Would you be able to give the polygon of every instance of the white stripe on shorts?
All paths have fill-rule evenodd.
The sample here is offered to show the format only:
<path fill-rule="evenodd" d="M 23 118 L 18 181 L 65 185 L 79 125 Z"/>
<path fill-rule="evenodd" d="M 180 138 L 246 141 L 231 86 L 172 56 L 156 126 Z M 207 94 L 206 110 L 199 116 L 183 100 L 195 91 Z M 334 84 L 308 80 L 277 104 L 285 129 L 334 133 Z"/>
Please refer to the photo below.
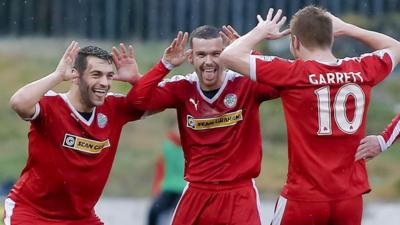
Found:
<path fill-rule="evenodd" d="M 253 187 L 255 191 L 256 195 L 256 200 L 258 213 L 260 218 L 260 222 L 261 220 L 261 212 L 260 199 L 258 190 L 255 184 L 255 179 L 252 179 Z"/>
<path fill-rule="evenodd" d="M 7 225 L 11 225 L 11 217 L 13 213 L 13 210 L 15 206 L 15 202 L 9 198 L 8 197 L 5 201 L 5 211 L 4 224 Z"/>
<path fill-rule="evenodd" d="M 280 196 L 278 200 L 277 205 L 271 225 L 280 225 L 282 220 L 286 205 L 287 201 L 287 199 L 281 196 Z"/>
<path fill-rule="evenodd" d="M 183 190 L 182 194 L 174 210 L 173 214 L 171 218 L 170 225 L 172 225 L 172 223 L 174 219 L 176 212 L 177 209 L 181 201 L 181 200 L 183 197 L 189 186 L 189 182 L 188 181 L 184 189 Z"/>

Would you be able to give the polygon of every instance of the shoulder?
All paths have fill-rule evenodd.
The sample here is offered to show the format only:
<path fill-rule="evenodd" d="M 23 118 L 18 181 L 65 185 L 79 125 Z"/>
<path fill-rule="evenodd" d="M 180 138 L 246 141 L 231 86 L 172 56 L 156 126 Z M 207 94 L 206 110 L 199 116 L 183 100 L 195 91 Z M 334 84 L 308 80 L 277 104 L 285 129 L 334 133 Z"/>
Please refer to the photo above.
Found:
<path fill-rule="evenodd" d="M 195 72 L 185 75 L 175 75 L 170 78 L 167 78 L 162 81 L 158 84 L 159 87 L 163 87 L 167 85 L 168 84 L 185 84 L 185 83 L 189 84 L 193 84 L 197 82 L 198 78 Z"/>
<path fill-rule="evenodd" d="M 355 61 L 360 62 L 364 59 L 371 58 L 371 57 L 383 59 L 386 56 L 388 56 L 392 58 L 392 53 L 387 49 L 383 49 L 368 53 L 365 53 L 359 56 L 355 57 L 347 57 L 340 60 L 347 61 Z"/>

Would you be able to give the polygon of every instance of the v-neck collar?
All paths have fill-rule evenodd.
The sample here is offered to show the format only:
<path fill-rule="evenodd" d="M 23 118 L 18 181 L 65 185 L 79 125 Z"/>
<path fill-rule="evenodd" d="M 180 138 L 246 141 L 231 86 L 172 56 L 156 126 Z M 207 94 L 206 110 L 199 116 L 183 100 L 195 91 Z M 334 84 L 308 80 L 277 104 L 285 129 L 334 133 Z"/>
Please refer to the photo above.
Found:
<path fill-rule="evenodd" d="M 204 95 L 203 91 L 202 91 L 200 86 L 200 82 L 197 75 L 197 89 L 201 97 L 207 102 L 211 104 L 215 102 L 217 100 L 224 90 L 226 86 L 229 79 L 228 76 L 229 74 L 225 71 L 222 72 L 226 75 L 225 76 L 223 82 L 221 86 L 218 91 L 211 99 Z M 196 73 L 195 71 L 194 73 Z"/>
<path fill-rule="evenodd" d="M 86 120 L 74 107 L 67 96 L 67 94 L 65 93 L 59 95 L 62 97 L 62 98 L 67 104 L 75 116 L 86 125 L 89 126 L 91 125 L 94 119 L 96 108 L 97 107 L 95 107 L 89 120 Z"/>

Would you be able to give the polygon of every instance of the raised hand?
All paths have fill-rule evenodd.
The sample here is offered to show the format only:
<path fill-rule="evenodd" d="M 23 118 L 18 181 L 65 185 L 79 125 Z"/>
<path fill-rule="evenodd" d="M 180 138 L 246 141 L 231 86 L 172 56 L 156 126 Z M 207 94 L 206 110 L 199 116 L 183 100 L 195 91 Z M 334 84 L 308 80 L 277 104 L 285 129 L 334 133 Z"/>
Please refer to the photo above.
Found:
<path fill-rule="evenodd" d="M 335 37 L 338 36 L 344 35 L 346 34 L 346 30 L 349 29 L 349 24 L 345 22 L 339 18 L 335 16 L 328 12 L 327 13 L 330 18 L 331 18 L 332 22 L 333 34 Z"/>
<path fill-rule="evenodd" d="M 281 31 L 280 30 L 285 22 L 287 18 L 285 16 L 281 17 L 282 15 L 282 10 L 280 9 L 278 10 L 274 16 L 273 17 L 274 9 L 270 8 L 267 15 L 265 20 L 259 15 L 257 15 L 258 25 L 257 23 L 256 29 L 257 29 L 263 34 L 265 39 L 272 40 L 278 39 L 287 35 L 290 34 L 290 30 L 288 29 Z"/>
<path fill-rule="evenodd" d="M 78 53 L 80 49 L 78 42 L 74 41 L 72 41 L 68 48 L 66 50 L 63 56 L 57 66 L 55 72 L 57 74 L 61 77 L 63 81 L 67 81 L 77 77 L 79 76 L 79 74 L 73 71 L 74 62 Z"/>
<path fill-rule="evenodd" d="M 164 52 L 163 59 L 163 60 L 173 65 L 174 66 L 178 66 L 182 64 L 186 59 L 190 52 L 189 50 L 185 50 L 188 40 L 188 33 L 186 32 L 184 33 L 180 31 L 177 36 L 172 42 L 169 47 L 168 46 Z"/>
<path fill-rule="evenodd" d="M 355 156 L 355 160 L 358 161 L 356 160 L 364 159 L 369 160 L 375 157 L 381 153 L 381 148 L 379 144 L 377 136 L 373 135 L 371 135 L 366 137 L 361 140 Z"/>
<path fill-rule="evenodd" d="M 227 46 L 240 37 L 240 36 L 235 29 L 231 26 L 230 25 L 226 26 L 222 26 L 222 31 L 219 32 L 223 40 L 224 45 L 225 47 Z"/>
<path fill-rule="evenodd" d="M 117 74 L 112 78 L 115 80 L 133 83 L 135 82 L 141 77 L 135 57 L 133 48 L 130 44 L 127 50 L 123 43 L 120 43 L 120 50 L 119 50 L 115 47 L 116 46 L 112 47 L 112 54 L 113 60 L 117 70 Z"/>

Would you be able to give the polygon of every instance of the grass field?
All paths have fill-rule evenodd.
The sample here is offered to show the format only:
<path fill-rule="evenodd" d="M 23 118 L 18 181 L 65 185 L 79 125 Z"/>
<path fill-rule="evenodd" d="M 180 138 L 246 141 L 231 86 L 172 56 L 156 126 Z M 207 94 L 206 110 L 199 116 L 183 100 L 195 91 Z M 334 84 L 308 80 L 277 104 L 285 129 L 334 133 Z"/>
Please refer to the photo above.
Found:
<path fill-rule="evenodd" d="M 52 72 L 69 41 L 61 40 L 33 39 L 0 39 L 0 102 L 2 106 L 0 110 L 0 143 L 0 180 L 8 178 L 16 179 L 25 163 L 27 148 L 27 138 L 28 124 L 17 117 L 8 106 L 8 101 L 11 95 L 21 86 Z M 121 137 L 119 149 L 109 181 L 104 194 L 110 196 L 125 196 L 136 197 L 149 196 L 156 156 L 160 154 L 161 142 L 164 137 L 165 119 L 176 115 L 170 110 L 142 121 L 136 122 L 126 126 Z M 257 181 L 262 197 L 275 199 L 285 181 L 287 164 L 286 135 L 286 130 L 280 102 L 279 100 L 263 103 L 261 111 L 265 155 L 264 153 L 262 172 Z M 371 184 L 374 190 L 367 198 L 376 199 L 400 200 L 400 145 L 396 144 L 392 149 L 376 159 L 368 163 Z M 400 76 L 392 76 L 390 79 L 379 85 L 375 92 L 368 116 L 368 134 L 376 133 L 381 131 L 395 114 L 395 105 L 400 103 L 400 96 L 398 92 L 400 88 Z M 152 66 L 160 57 L 167 43 L 134 43 L 138 62 L 142 73 Z M 119 43 L 95 43 L 84 40 L 80 40 L 81 45 L 93 44 L 99 45 L 107 49 Z M 113 90 L 124 93 L 128 90 L 129 86 L 115 82 Z M 190 72 L 190 66 L 186 65 L 172 73 L 174 74 Z M 68 83 L 56 88 L 57 91 L 65 91 L 68 87 Z"/>

